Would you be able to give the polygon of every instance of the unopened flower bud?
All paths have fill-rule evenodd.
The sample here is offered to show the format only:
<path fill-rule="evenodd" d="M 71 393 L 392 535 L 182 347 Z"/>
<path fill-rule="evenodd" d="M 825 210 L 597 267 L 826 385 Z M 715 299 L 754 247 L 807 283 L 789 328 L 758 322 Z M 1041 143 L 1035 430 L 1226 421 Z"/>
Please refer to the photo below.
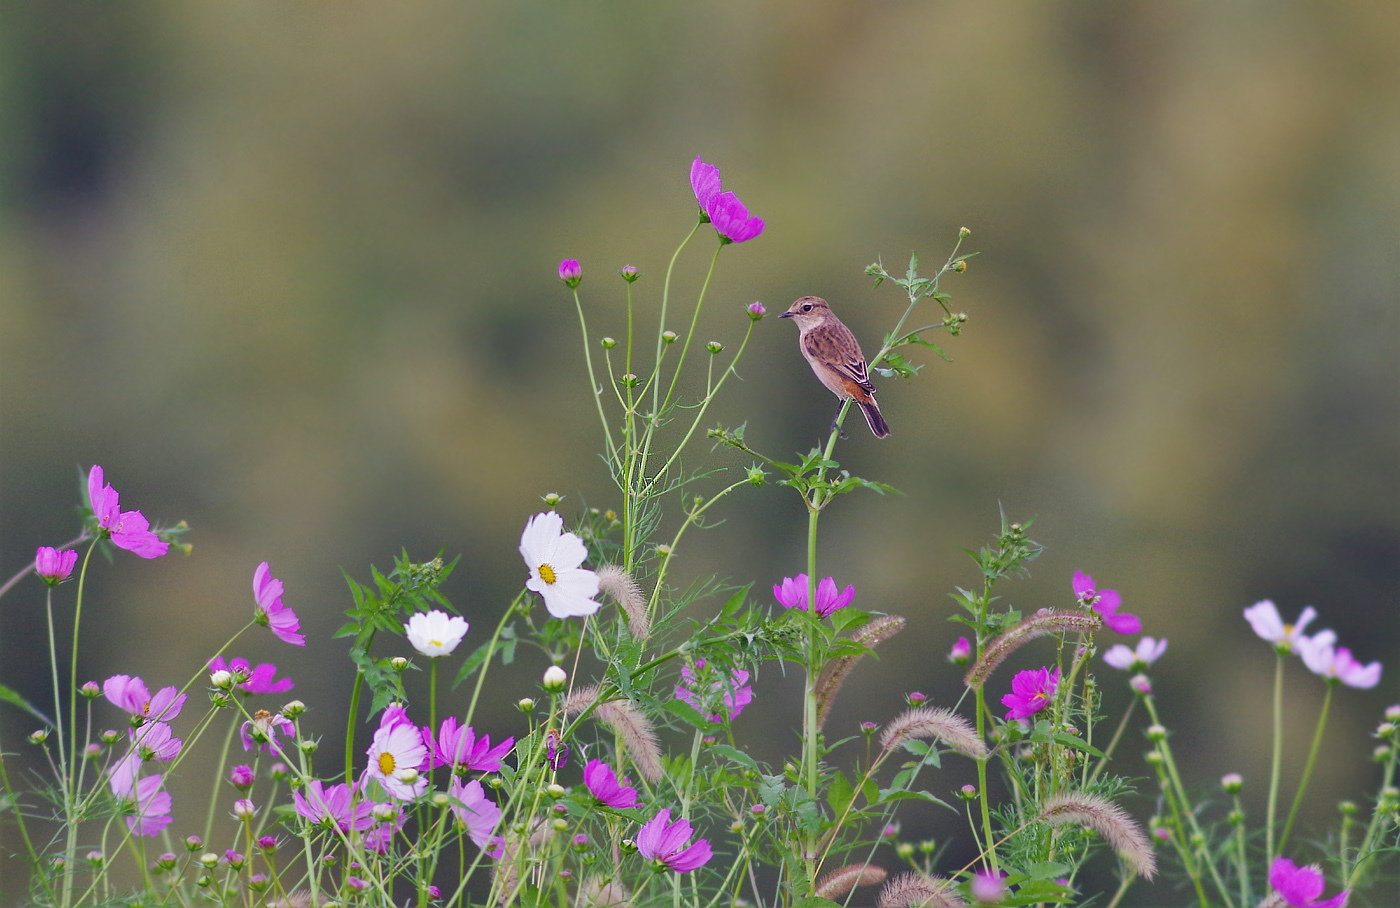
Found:
<path fill-rule="evenodd" d="M 1147 752 L 1144 757 L 1145 761 L 1154 766 L 1159 765 L 1163 762 L 1163 756 L 1160 751 L 1154 750 Z"/>
<path fill-rule="evenodd" d="M 1358 808 L 1355 802 L 1348 800 L 1344 800 L 1339 803 L 1338 807 L 1340 812 L 1345 816 L 1354 816 L 1357 812 Z"/>
<path fill-rule="evenodd" d="M 219 670 L 212 673 L 210 677 L 211 686 L 220 690 L 230 690 L 233 686 L 234 682 L 232 673 L 226 670 Z"/>
<path fill-rule="evenodd" d="M 641 274 L 635 266 L 631 265 L 627 265 L 620 269 L 619 273 L 624 280 L 630 284 L 639 278 Z"/>
<path fill-rule="evenodd" d="M 977 790 L 975 786 L 970 784 L 966 784 L 959 789 L 959 797 L 966 801 L 971 801 L 977 797 Z"/>
<path fill-rule="evenodd" d="M 92 743 L 87 746 L 84 751 L 84 757 L 89 760 L 94 760 L 100 757 L 102 753 L 102 748 L 100 744 Z"/>
<path fill-rule="evenodd" d="M 189 835 L 184 841 L 185 847 L 192 853 L 200 850 L 203 844 L 202 838 L 197 835 Z"/>
<path fill-rule="evenodd" d="M 253 802 L 249 799 L 238 799 L 233 806 L 233 815 L 241 819 L 246 819 L 252 817 L 256 812 L 256 808 Z"/>
<path fill-rule="evenodd" d="M 749 483 L 755 486 L 761 486 L 765 484 L 766 480 L 766 473 L 761 469 L 756 466 L 748 468 L 747 475 L 747 479 Z"/>
<path fill-rule="evenodd" d="M 308 739 L 300 742 L 299 744 L 299 748 L 302 753 L 308 754 L 312 754 L 318 749 L 319 743 L 313 739 Z"/>
<path fill-rule="evenodd" d="M 582 279 L 582 271 L 580 263 L 576 260 L 566 259 L 560 262 L 558 269 L 558 277 L 571 289 L 577 288 Z"/>
<path fill-rule="evenodd" d="M 104 743 L 111 744 L 116 742 L 120 738 L 120 734 L 117 730 L 108 729 L 101 732 L 100 738 Z"/>
<path fill-rule="evenodd" d="M 762 319 L 766 314 L 766 310 L 761 302 L 756 301 L 750 304 L 747 308 L 750 318 L 755 321 Z"/>
<path fill-rule="evenodd" d="M 255 781 L 254 773 L 251 767 L 246 765 L 238 765 L 231 769 L 229 775 L 229 783 L 239 791 L 247 791 L 252 787 Z"/>
<path fill-rule="evenodd" d="M 896 854 L 902 859 L 908 861 L 913 855 L 915 849 L 913 843 L 907 842 L 900 842 L 896 847 Z"/>
<path fill-rule="evenodd" d="M 39 729 L 28 735 L 28 740 L 33 744 L 41 744 L 45 742 L 49 734 L 48 729 Z"/>
<path fill-rule="evenodd" d="M 675 332 L 668 330 L 663 332 L 661 336 L 663 341 L 667 344 L 674 343 L 677 338 L 677 336 Z"/>
<path fill-rule="evenodd" d="M 541 497 L 546 505 L 553 509 L 556 506 L 563 500 L 563 496 L 553 492 L 550 492 Z"/>
<path fill-rule="evenodd" d="M 382 823 L 390 822 L 396 818 L 398 814 L 397 808 L 391 803 L 384 802 L 375 804 L 371 811 L 374 818 L 378 821 Z"/>
<path fill-rule="evenodd" d="M 94 681 L 87 681 L 81 686 L 79 690 L 81 694 L 85 699 L 92 700 L 101 695 L 102 691 L 100 686 Z"/>
<path fill-rule="evenodd" d="M 533 708 L 536 702 L 531 698 L 523 698 L 517 702 L 517 708 L 524 713 L 529 713 Z"/>
<path fill-rule="evenodd" d="M 1155 838 L 1164 842 L 1170 840 L 1170 830 L 1163 826 L 1157 826 L 1153 828 L 1152 832 Z"/>
<path fill-rule="evenodd" d="M 552 665 L 544 672 L 543 679 L 543 686 L 545 690 L 551 693 L 558 693 L 564 690 L 567 683 L 567 675 L 564 669 L 557 665 Z"/>
<path fill-rule="evenodd" d="M 1400 721 L 1400 703 L 1386 708 L 1384 715 L 1386 719 L 1393 722 Z"/>
<path fill-rule="evenodd" d="M 550 797 L 557 798 L 561 797 L 566 793 L 566 789 L 561 785 L 557 783 L 552 783 L 546 787 L 546 792 Z"/>
<path fill-rule="evenodd" d="M 951 648 L 947 658 L 956 665 L 962 665 L 966 664 L 970 661 L 972 652 L 972 646 L 967 637 L 960 637 Z"/>
<path fill-rule="evenodd" d="M 212 868 L 218 865 L 219 861 L 219 856 L 211 852 L 208 852 L 200 856 L 199 863 L 208 868 Z"/>
<path fill-rule="evenodd" d="M 391 658 L 390 663 L 391 668 L 396 672 L 402 673 L 407 667 L 410 661 L 406 658 L 401 656 Z"/>
<path fill-rule="evenodd" d="M 1380 763 L 1386 761 L 1389 757 L 1391 749 L 1389 746 L 1382 745 L 1373 749 L 1372 758 L 1376 762 Z"/>
<path fill-rule="evenodd" d="M 959 238 L 965 238 L 970 236 L 971 231 L 964 226 L 959 228 Z"/>
<path fill-rule="evenodd" d="M 1146 696 L 1152 693 L 1151 683 L 1149 678 L 1144 674 L 1136 674 L 1129 682 L 1131 689 L 1141 696 Z"/>
<path fill-rule="evenodd" d="M 1232 826 L 1238 827 L 1244 820 L 1244 814 L 1242 810 L 1234 809 L 1227 814 L 1227 822 Z"/>
<path fill-rule="evenodd" d="M 561 832 L 566 831 L 569 825 L 568 821 L 562 818 L 557 818 L 551 821 L 552 828 L 557 832 Z"/>
<path fill-rule="evenodd" d="M 1229 794 L 1237 794 L 1242 790 L 1243 784 L 1243 779 L 1241 774 L 1237 773 L 1228 773 L 1221 778 L 1221 786 L 1224 791 Z"/>
<path fill-rule="evenodd" d="M 620 848 L 623 854 L 632 854 L 637 852 L 637 846 L 634 840 L 629 838 L 630 839 L 623 839 L 620 843 Z"/>
<path fill-rule="evenodd" d="M 1165 739 L 1167 732 L 1165 728 L 1159 724 L 1154 724 L 1149 726 L 1146 732 L 1148 739 L 1157 742 Z"/>
<path fill-rule="evenodd" d="M 717 341 L 711 341 L 706 344 L 706 349 L 712 354 L 717 354 L 723 350 L 723 344 Z"/>
<path fill-rule="evenodd" d="M 153 864 L 152 869 L 159 871 L 168 871 L 174 867 L 177 861 L 176 855 L 169 852 L 160 854 Z"/>
<path fill-rule="evenodd" d="M 660 544 L 656 546 L 656 553 L 663 557 L 670 556 L 672 553 L 672 546 L 665 544 Z"/>
<path fill-rule="evenodd" d="M 86 860 L 92 867 L 101 867 L 105 860 L 103 852 L 96 850 L 92 850 L 86 856 Z"/>
<path fill-rule="evenodd" d="M 954 262 L 949 269 L 956 273 L 961 273 L 966 271 L 967 268 L 966 261 L 961 260 Z"/>
<path fill-rule="evenodd" d="M 505 782 L 498 776 L 492 776 L 487 783 L 489 787 L 498 790 L 502 788 Z"/>
<path fill-rule="evenodd" d="M 448 807 L 451 803 L 451 799 L 447 794 L 439 792 L 434 795 L 432 799 L 432 802 L 435 807 L 442 808 Z"/>
<path fill-rule="evenodd" d="M 603 336 L 600 341 L 601 346 L 605 349 L 612 349 L 618 345 L 616 339 L 610 336 Z"/>
<path fill-rule="evenodd" d="M 417 768 L 409 767 L 396 772 L 395 777 L 398 781 L 406 785 L 413 785 L 419 779 L 419 772 Z"/>
<path fill-rule="evenodd" d="M 928 699 L 926 695 L 917 691 L 907 693 L 906 698 L 908 703 L 914 706 L 919 706 L 925 703 Z"/>
<path fill-rule="evenodd" d="M 286 704 L 282 710 L 282 715 L 289 719 L 295 719 L 305 712 L 306 708 L 305 704 L 299 700 L 293 700 Z"/>

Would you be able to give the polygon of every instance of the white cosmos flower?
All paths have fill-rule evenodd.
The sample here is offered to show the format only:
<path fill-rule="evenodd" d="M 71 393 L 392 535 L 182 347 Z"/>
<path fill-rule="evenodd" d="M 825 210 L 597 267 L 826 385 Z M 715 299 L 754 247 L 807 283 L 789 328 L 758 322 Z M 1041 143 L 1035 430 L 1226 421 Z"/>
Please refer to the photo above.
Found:
<path fill-rule="evenodd" d="M 450 616 L 439 610 L 432 610 L 425 613 L 415 613 L 404 626 L 408 640 L 418 652 L 431 658 L 437 658 L 451 654 L 459 644 L 468 629 L 468 622 L 458 616 Z"/>
<path fill-rule="evenodd" d="M 591 615 L 601 606 L 593 598 L 599 591 L 598 577 L 594 572 L 580 567 L 588 555 L 587 547 L 577 535 L 563 531 L 562 517 L 551 511 L 538 514 L 531 518 L 523 531 L 519 549 L 530 571 L 527 588 L 540 594 L 550 615 L 560 618 Z"/>

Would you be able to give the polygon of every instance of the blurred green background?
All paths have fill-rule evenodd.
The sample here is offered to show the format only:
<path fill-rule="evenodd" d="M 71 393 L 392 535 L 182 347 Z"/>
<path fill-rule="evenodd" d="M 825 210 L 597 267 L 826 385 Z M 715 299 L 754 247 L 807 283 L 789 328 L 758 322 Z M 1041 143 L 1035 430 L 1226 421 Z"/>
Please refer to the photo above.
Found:
<path fill-rule="evenodd" d="M 192 525 L 193 555 L 95 565 L 86 608 L 85 675 L 142 674 L 153 687 L 180 683 L 250 615 L 252 569 L 269 559 L 310 639 L 303 653 L 258 632 L 232 652 L 285 668 L 333 742 L 347 706 L 350 665 L 332 634 L 348 601 L 341 568 L 362 579 L 404 547 L 417 560 L 462 553 L 447 593 L 482 634 L 524 581 L 517 534 L 545 491 L 569 495 L 563 509 L 613 505 L 571 300 L 554 275 L 559 258 L 580 258 L 594 337 L 623 331 L 621 265 L 636 264 L 642 328 L 653 329 L 667 258 L 694 221 L 687 168 L 701 154 L 768 226 L 760 239 L 725 250 L 702 317 L 701 337 L 737 344 L 753 299 L 777 313 L 800 294 L 827 297 L 871 351 L 901 311 L 901 296 L 862 274 L 871 260 L 941 262 L 964 224 L 980 256 L 943 286 L 972 320 L 916 381 L 880 383 L 892 438 L 876 443 L 857 422 L 837 456 L 857 474 L 891 483 L 906 495 L 846 497 L 823 520 L 822 570 L 858 587 L 857 606 L 907 615 L 910 627 L 857 673 L 831 720 L 838 733 L 893 716 L 914 688 L 946 706 L 958 695 L 947 590 L 975 579 L 961 548 L 990 539 L 1001 505 L 1049 547 L 1028 580 L 1006 586 L 1003 600 L 1025 611 L 1068 603 L 1071 573 L 1085 568 L 1172 645 L 1153 677 L 1197 790 L 1242 770 L 1254 796 L 1264 789 L 1271 654 L 1240 613 L 1267 596 L 1290 618 L 1312 603 L 1362 661 L 1387 661 L 1378 689 L 1339 695 L 1305 831 L 1321 836 L 1339 797 L 1364 799 L 1376 784 L 1367 735 L 1396 693 L 1400 551 L 1400 7 L 1388 4 L 662 2 L 473 4 L 3 4 L 0 49 L 0 557 L 5 577 L 75 532 L 80 470 L 101 462 L 127 508 Z M 713 413 L 775 457 L 809 447 L 830 419 L 831 403 L 798 355 L 791 326 L 770 317 L 758 325 L 738 382 Z M 804 518 L 792 492 L 772 486 L 733 496 L 719 528 L 687 539 L 676 568 L 681 579 L 716 574 L 766 586 L 803 569 Z M 42 589 L 31 578 L 0 601 L 0 680 L 47 704 Z M 798 722 L 796 681 L 769 670 L 738 730 L 771 759 L 790 749 Z M 1288 675 L 1290 776 L 1295 779 L 1324 686 L 1294 662 Z M 507 704 L 531 691 L 544 664 L 528 658 L 502 690 L 492 732 L 517 731 Z M 713 236 L 701 233 L 677 269 L 678 288 L 697 288 Z M 961 836 L 956 816 L 911 817 L 905 835 Z M 31 723 L 10 709 L 0 714 L 5 749 L 20 750 Z M 748 462 L 698 445 L 690 461 L 741 470 Z M 1112 715 L 1128 700 L 1124 675 L 1102 670 Z M 1146 776 L 1133 739 L 1124 771 Z M 17 886 L 18 863 L 2 862 L 0 881 Z M 1132 811 L 1151 813 L 1151 783 Z"/>

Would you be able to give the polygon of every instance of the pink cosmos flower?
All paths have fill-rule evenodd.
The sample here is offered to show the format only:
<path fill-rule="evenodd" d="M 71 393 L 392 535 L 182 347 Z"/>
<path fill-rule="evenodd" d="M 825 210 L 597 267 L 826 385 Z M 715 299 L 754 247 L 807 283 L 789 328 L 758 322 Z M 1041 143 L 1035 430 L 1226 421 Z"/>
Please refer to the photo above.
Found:
<path fill-rule="evenodd" d="M 138 728 L 128 728 L 128 736 L 134 753 L 143 761 L 168 761 L 178 755 L 182 746 L 181 739 L 174 737 L 170 726 L 164 722 L 154 721 L 145 724 Z"/>
<path fill-rule="evenodd" d="M 1151 666 L 1165 651 L 1168 643 L 1167 639 L 1155 640 L 1151 637 L 1143 637 L 1133 650 L 1124 645 L 1118 644 L 1109 649 L 1103 657 L 1105 662 L 1118 669 L 1139 671 Z"/>
<path fill-rule="evenodd" d="M 327 829 L 337 828 L 344 833 L 353 829 L 363 831 L 373 825 L 374 819 L 371 814 L 374 805 L 366 800 L 354 804 L 355 785 L 342 783 L 326 788 L 320 780 L 313 779 L 308 782 L 302 791 L 293 791 L 293 799 L 296 813 L 311 822 Z"/>
<path fill-rule="evenodd" d="M 970 659 L 972 651 L 972 647 L 967 637 L 960 637 L 952 647 L 948 656 L 949 660 L 955 664 L 966 664 Z"/>
<path fill-rule="evenodd" d="M 855 592 L 854 585 L 849 585 L 838 594 L 836 583 L 832 577 L 826 577 L 817 586 L 816 603 L 816 613 L 818 617 L 825 618 L 835 611 L 848 605 L 853 599 Z M 784 578 L 781 584 L 775 584 L 773 588 L 774 596 L 783 607 L 788 609 L 807 610 L 809 578 L 804 572 L 795 578 Z"/>
<path fill-rule="evenodd" d="M 253 583 L 253 587 L 256 604 L 255 617 L 258 623 L 268 626 L 277 637 L 285 642 L 300 646 L 305 646 L 305 636 L 299 633 L 299 621 L 294 611 L 284 606 L 281 599 L 284 590 L 282 582 L 270 575 L 269 563 L 264 561 L 256 568 Z"/>
<path fill-rule="evenodd" d="M 382 714 L 380 727 L 376 732 L 367 753 L 369 762 L 365 775 L 376 780 L 393 797 L 405 800 L 417 798 L 424 792 L 428 783 L 426 772 L 429 768 L 429 752 L 424 743 L 422 730 L 407 721 L 402 706 L 392 705 Z"/>
<path fill-rule="evenodd" d="M 279 749 L 275 748 L 277 732 L 289 737 L 295 737 L 295 725 L 287 718 L 280 714 L 274 714 L 266 710 L 256 710 L 252 719 L 244 722 L 240 729 L 240 735 L 245 751 L 251 750 L 255 747 L 261 752 L 272 752 Z"/>
<path fill-rule="evenodd" d="M 1378 685 L 1383 667 L 1377 661 L 1364 666 L 1355 659 L 1347 648 L 1334 648 L 1332 642 L 1323 638 L 1322 633 L 1310 638 L 1302 637 L 1297 641 L 1299 653 L 1309 670 L 1332 683 L 1340 682 L 1354 688 L 1368 689 Z"/>
<path fill-rule="evenodd" d="M 1044 667 L 1037 670 L 1028 670 L 1017 673 L 1012 679 L 1012 693 L 1002 696 L 1001 703 L 1008 708 L 1005 718 L 1009 720 L 1028 718 L 1048 706 L 1053 700 L 1060 677 L 1058 667 L 1052 671 Z"/>
<path fill-rule="evenodd" d="M 122 512 L 119 506 L 119 495 L 110 484 L 105 484 L 102 466 L 94 465 L 89 472 L 88 489 L 91 508 L 97 520 L 99 531 L 110 538 L 114 544 L 141 557 L 150 559 L 162 556 L 169 550 L 169 543 L 161 541 L 149 528 L 149 521 L 137 510 Z"/>
<path fill-rule="evenodd" d="M 1262 600 L 1244 611 L 1244 615 L 1257 635 L 1263 639 L 1274 644 L 1276 650 L 1285 656 L 1294 652 L 1303 636 L 1303 630 L 1317 615 L 1316 610 L 1309 606 L 1304 608 L 1295 624 L 1285 624 L 1271 600 Z M 1332 644 L 1336 638 L 1332 630 L 1322 630 L 1312 638 L 1321 644 Z"/>
<path fill-rule="evenodd" d="M 44 546 L 37 548 L 35 562 L 35 573 L 49 585 L 53 586 L 66 579 L 71 573 L 76 563 L 78 552 L 71 549 L 60 552 L 51 547 Z"/>
<path fill-rule="evenodd" d="M 669 809 L 662 809 L 641 828 L 636 838 L 637 850 L 647 859 L 659 862 L 671 870 L 680 873 L 692 872 L 705 864 L 712 858 L 712 850 L 707 840 L 702 838 L 693 844 L 688 844 L 694 830 L 683 817 L 671 822 Z"/>
<path fill-rule="evenodd" d="M 513 749 L 514 740 L 511 736 L 492 748 L 489 734 L 478 739 L 470 726 L 459 726 L 454 716 L 442 721 L 437 741 L 432 740 L 431 729 L 423 728 L 423 739 L 432 756 L 432 767 L 450 765 L 458 773 L 473 771 L 493 772 L 501 769 L 501 759 Z"/>
<path fill-rule="evenodd" d="M 135 761 L 119 761 L 109 778 L 109 784 L 114 796 L 121 802 L 127 826 L 133 834 L 141 836 L 155 836 L 171 822 L 171 797 L 168 792 L 160 790 L 163 776 L 158 774 L 137 779 Z"/>
<path fill-rule="evenodd" d="M 163 688 L 152 698 L 141 678 L 124 675 L 114 675 L 103 682 L 104 695 L 108 700 L 134 717 L 133 724 L 154 720 L 172 720 L 178 716 L 187 697 L 172 686 Z"/>
<path fill-rule="evenodd" d="M 246 680 L 236 685 L 238 689 L 250 694 L 281 693 L 290 690 L 294 687 L 294 683 L 290 677 L 276 679 L 276 665 L 268 663 L 262 663 L 254 667 L 244 658 L 236 657 L 226 664 L 222 657 L 217 657 L 207 665 L 210 672 L 227 670 L 232 673 L 246 675 Z"/>
<path fill-rule="evenodd" d="M 609 765 L 600 760 L 594 759 L 587 764 L 584 771 L 584 782 L 589 792 L 606 806 L 616 809 L 625 809 L 637 806 L 639 802 L 636 789 L 620 782 Z"/>
<path fill-rule="evenodd" d="M 697 672 L 703 670 L 707 663 L 704 659 L 696 661 L 694 669 L 687 665 L 681 669 L 682 684 L 676 684 L 675 697 L 703 713 L 712 708 L 718 699 L 724 713 L 713 713 L 707 716 L 709 722 L 719 722 L 726 718 L 730 720 L 736 718 L 753 699 L 753 690 L 748 684 L 750 675 L 747 671 L 732 669 L 728 680 L 715 680 L 707 685 L 697 680 Z"/>
<path fill-rule="evenodd" d="M 1325 885 L 1323 873 L 1317 865 L 1298 867 L 1287 857 L 1277 857 L 1269 869 L 1269 884 L 1283 899 L 1290 908 L 1344 908 L 1349 900 L 1350 890 L 1343 890 L 1331 899 L 1319 900 Z"/>
<path fill-rule="evenodd" d="M 1121 597 L 1117 591 L 1111 589 L 1097 590 L 1092 577 L 1081 571 L 1076 571 L 1072 581 L 1072 587 L 1076 598 L 1083 607 L 1091 608 L 1101 616 L 1108 627 L 1121 634 L 1135 634 L 1141 631 L 1141 622 L 1136 616 L 1127 614 L 1115 614 L 1121 603 Z"/>
<path fill-rule="evenodd" d="M 494 834 L 501 818 L 501 809 L 486 796 L 480 782 L 475 780 L 462 784 L 461 780 L 454 777 L 447 793 L 453 802 L 452 811 L 467 828 L 469 838 L 491 858 L 499 858 L 504 850 L 504 839 Z"/>
<path fill-rule="evenodd" d="M 577 287 L 582 278 L 582 271 L 580 263 L 576 260 L 570 259 L 565 259 L 560 262 L 558 269 L 558 278 L 571 288 Z"/>
<path fill-rule="evenodd" d="M 750 216 L 747 209 L 734 193 L 721 191 L 720 172 L 716 166 L 705 163 L 698 156 L 692 164 L 691 173 L 691 183 L 697 202 L 705 219 L 712 223 L 720 236 L 722 244 L 743 242 L 761 235 L 765 225 L 762 219 Z"/>

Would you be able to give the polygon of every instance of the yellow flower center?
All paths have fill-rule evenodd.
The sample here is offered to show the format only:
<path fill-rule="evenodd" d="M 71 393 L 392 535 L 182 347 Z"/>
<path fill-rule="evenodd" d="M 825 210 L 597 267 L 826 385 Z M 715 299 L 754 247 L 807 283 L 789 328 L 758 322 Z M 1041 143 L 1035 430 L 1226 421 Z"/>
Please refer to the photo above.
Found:
<path fill-rule="evenodd" d="M 556 575 L 554 570 L 549 564 L 541 564 L 539 567 L 539 574 L 542 580 L 548 584 L 552 584 L 556 582 Z"/>
<path fill-rule="evenodd" d="M 392 753 L 386 752 L 380 755 L 378 761 L 381 773 L 387 776 L 393 774 L 395 767 L 395 761 Z"/>
<path fill-rule="evenodd" d="M 441 648 L 443 645 L 440 641 L 434 640 L 430 640 L 429 643 L 431 647 Z"/>

